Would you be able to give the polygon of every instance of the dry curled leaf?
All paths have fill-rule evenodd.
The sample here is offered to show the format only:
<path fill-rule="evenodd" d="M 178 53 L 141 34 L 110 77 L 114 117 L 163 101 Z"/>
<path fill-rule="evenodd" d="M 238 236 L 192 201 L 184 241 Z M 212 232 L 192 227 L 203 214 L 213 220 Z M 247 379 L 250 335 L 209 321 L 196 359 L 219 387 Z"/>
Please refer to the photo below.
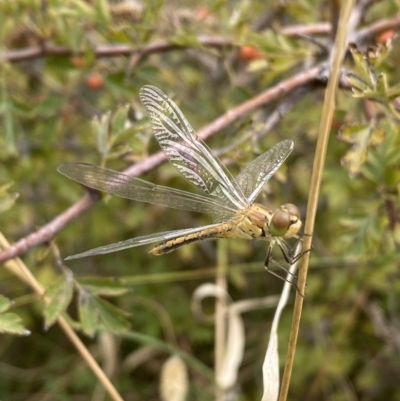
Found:
<path fill-rule="evenodd" d="M 160 387 L 160 394 L 163 401 L 184 401 L 187 393 L 188 387 L 188 378 L 187 369 L 185 364 L 182 359 L 178 356 L 174 355 L 169 358 L 164 364 L 162 368 L 161 374 Z"/>

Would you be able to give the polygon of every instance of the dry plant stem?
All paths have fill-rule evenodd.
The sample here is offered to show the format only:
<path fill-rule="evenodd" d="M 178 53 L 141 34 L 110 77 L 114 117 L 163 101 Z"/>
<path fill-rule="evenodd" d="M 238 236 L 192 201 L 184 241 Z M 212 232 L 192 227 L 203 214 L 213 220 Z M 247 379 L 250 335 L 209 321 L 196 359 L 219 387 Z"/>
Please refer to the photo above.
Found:
<path fill-rule="evenodd" d="M 217 297 L 216 300 L 215 311 L 215 378 L 219 377 L 223 361 L 226 341 L 226 305 L 224 300 Z M 218 240 L 217 262 L 216 279 L 216 285 L 224 291 L 224 293 L 227 293 L 227 262 L 228 264 L 227 255 L 227 241 L 222 240 Z M 224 401 L 225 397 L 225 391 L 217 386 L 215 388 L 215 401 Z"/>
<path fill-rule="evenodd" d="M 315 218 L 320 190 L 323 170 L 329 136 L 335 105 L 335 97 L 339 82 L 342 62 L 347 46 L 348 25 L 354 5 L 354 0 L 350 0 L 346 2 L 342 2 L 342 8 L 335 42 L 334 51 L 331 63 L 330 73 L 323 106 L 314 162 L 312 173 L 304 232 L 305 234 L 303 246 L 303 250 L 311 249 L 312 234 L 314 229 Z M 296 296 L 286 362 L 282 382 L 281 391 L 279 397 L 279 401 L 286 401 L 288 393 L 298 335 L 303 302 L 304 298 L 297 293 Z M 298 285 L 300 292 L 304 294 L 309 260 L 309 253 L 307 253 L 301 258 L 299 273 Z"/>
<path fill-rule="evenodd" d="M 398 28 L 400 24 L 400 14 L 390 19 L 384 19 L 377 21 L 366 27 L 359 30 L 357 34 L 357 41 L 364 41 L 377 35 L 387 30 L 392 29 Z"/>
<path fill-rule="evenodd" d="M 159 40 L 137 48 L 126 45 L 100 45 L 93 48 L 92 51 L 96 58 L 106 58 L 122 56 L 131 56 L 132 58 L 128 69 L 132 69 L 145 56 L 155 53 L 166 52 L 184 48 L 183 46 L 177 45 L 164 40 Z M 83 51 L 73 52 L 70 48 L 49 43 L 44 42 L 42 46 L 32 47 L 4 52 L 0 52 L 0 62 L 7 61 L 13 63 L 21 62 L 49 56 L 69 57 L 83 54 Z M 360 30 L 352 40 L 357 41 L 361 41 L 377 35 L 386 30 L 398 28 L 400 24 L 400 15 L 389 19 L 385 19 L 375 22 L 368 26 Z M 294 36 L 328 34 L 331 30 L 331 24 L 327 23 L 318 23 L 320 24 L 287 26 L 280 29 L 279 33 L 289 36 Z M 232 40 L 216 36 L 208 36 L 204 35 L 197 38 L 198 42 L 205 47 L 216 48 L 226 48 L 240 46 Z"/>
<path fill-rule="evenodd" d="M 158 40 L 138 48 L 127 45 L 100 45 L 93 48 L 92 50 L 96 58 L 105 58 L 121 56 L 130 56 L 134 59 L 130 62 L 129 70 L 133 68 L 141 58 L 154 53 L 160 53 L 185 48 L 181 45 L 174 44 L 166 40 Z M 70 57 L 82 55 L 84 51 L 74 52 L 69 48 L 44 42 L 41 46 L 32 47 L 4 52 L 0 53 L 0 61 L 7 61 L 12 63 L 21 62 L 48 56 Z M 309 25 L 289 26 L 281 29 L 280 33 L 290 36 L 296 36 L 304 34 L 309 34 L 309 35 L 326 33 L 330 31 L 330 24 L 325 23 Z M 205 47 L 221 49 L 237 46 L 240 46 L 232 40 L 217 36 L 210 36 L 204 35 L 198 37 L 197 41 Z"/>
<path fill-rule="evenodd" d="M 237 140 L 231 141 L 230 144 L 222 148 L 214 149 L 214 153 L 218 156 L 221 154 L 226 153 L 239 148 L 245 142 L 251 139 L 252 143 L 257 144 L 259 140 L 270 132 L 274 126 L 278 124 L 285 115 L 310 91 L 310 86 L 303 86 L 298 89 L 293 91 L 276 107 L 274 111 L 270 113 L 267 119 L 262 123 L 263 127 L 258 131 L 250 130 L 244 135 Z"/>
<path fill-rule="evenodd" d="M 280 83 L 249 100 L 231 109 L 202 129 L 198 131 L 198 136 L 204 140 L 225 128 L 242 117 L 250 113 L 259 107 L 263 106 L 281 97 L 302 86 L 307 85 L 315 81 L 319 78 L 320 69 L 316 67 L 297 74 L 285 81 Z M 91 191 L 92 195 L 87 194 L 63 213 L 37 231 L 21 239 L 9 248 L 0 252 L 0 264 L 8 260 L 24 253 L 36 246 L 50 241 L 59 232 L 68 224 L 76 219 L 95 204 L 98 198 Z M 137 163 L 123 172 L 136 178 L 142 174 L 150 171 L 167 160 L 164 153 L 160 151 Z"/>
<path fill-rule="evenodd" d="M 82 198 L 64 212 L 37 231 L 21 239 L 7 249 L 3 249 L 0 253 L 0 263 L 3 263 L 8 260 L 16 257 L 26 252 L 37 245 L 48 242 L 62 229 L 68 224 L 76 219 L 87 210 L 89 209 L 97 202 L 98 196 L 93 196 L 88 193 L 86 193 Z"/>
<path fill-rule="evenodd" d="M 64 318 L 60 316 L 57 321 L 67 336 L 74 345 L 83 358 L 109 394 L 112 399 L 116 401 L 123 401 L 123 399 L 100 367 L 68 323 Z M 4 265 L 9 271 L 16 275 L 27 284 L 42 298 L 45 292 L 43 287 L 36 279 L 24 263 L 18 258 L 9 261 Z M 6 248 L 10 246 L 6 238 L 0 232 L 0 246 Z"/>
<path fill-rule="evenodd" d="M 331 24 L 327 22 L 321 23 L 306 25 L 296 25 L 283 27 L 279 29 L 279 33 L 289 36 L 315 35 L 328 34 L 331 30 Z"/>
<path fill-rule="evenodd" d="M 127 45 L 99 45 L 93 48 L 92 51 L 96 58 L 104 58 L 120 56 L 131 56 L 136 53 L 145 56 L 150 54 L 171 51 L 184 48 L 184 46 L 174 44 L 164 40 L 159 40 L 138 48 Z M 70 48 L 49 43 L 44 42 L 42 46 L 28 48 L 0 53 L 0 61 L 19 62 L 49 56 L 59 56 L 66 57 L 83 55 L 84 51 L 73 52 Z M 197 38 L 198 42 L 205 47 L 220 48 L 232 47 L 235 43 L 231 40 L 216 36 L 208 36 L 204 35 Z"/>

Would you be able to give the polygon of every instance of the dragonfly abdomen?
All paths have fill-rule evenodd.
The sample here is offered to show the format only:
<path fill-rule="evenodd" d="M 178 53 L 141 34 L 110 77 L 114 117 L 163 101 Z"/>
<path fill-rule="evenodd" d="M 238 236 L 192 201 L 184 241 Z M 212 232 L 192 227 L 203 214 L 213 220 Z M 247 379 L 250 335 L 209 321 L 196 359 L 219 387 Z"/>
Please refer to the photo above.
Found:
<path fill-rule="evenodd" d="M 229 223 L 225 223 L 213 228 L 209 229 L 202 230 L 194 233 L 179 237 L 174 238 L 170 240 L 164 242 L 156 246 L 148 252 L 156 256 L 162 255 L 173 251 L 185 245 L 189 244 L 193 242 L 205 240 L 209 239 L 222 238 L 231 238 L 236 236 L 235 231 L 235 226 Z"/>

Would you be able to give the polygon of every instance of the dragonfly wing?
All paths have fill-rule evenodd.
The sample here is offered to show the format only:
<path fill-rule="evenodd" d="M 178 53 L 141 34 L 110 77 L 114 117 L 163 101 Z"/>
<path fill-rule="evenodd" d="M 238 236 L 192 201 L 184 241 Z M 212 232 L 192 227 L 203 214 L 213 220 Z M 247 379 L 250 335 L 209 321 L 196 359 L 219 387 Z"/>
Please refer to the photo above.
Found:
<path fill-rule="evenodd" d="M 155 233 L 148 235 L 132 238 L 128 240 L 122 241 L 108 245 L 95 248 L 75 255 L 69 256 L 64 260 L 76 259 L 91 256 L 110 253 L 135 247 L 153 243 L 161 241 L 164 241 L 184 236 L 198 232 L 210 228 L 214 228 L 220 224 L 211 224 L 213 225 L 203 226 L 198 228 L 194 228 L 177 230 L 168 231 L 159 233 Z"/>
<path fill-rule="evenodd" d="M 188 182 L 215 198 L 220 202 L 234 209 L 242 209 L 248 205 L 240 187 L 230 173 L 212 153 L 206 144 L 198 138 L 190 124 L 176 104 L 161 90 L 153 86 L 144 86 L 140 92 L 140 99 L 148 113 L 154 134 L 162 149 L 171 163 Z"/>
<path fill-rule="evenodd" d="M 269 180 L 293 150 L 294 144 L 292 140 L 288 139 L 280 142 L 248 164 L 243 168 L 236 178 L 236 180 L 247 199 L 248 203 L 253 203 L 257 197 L 265 183 Z"/>
<path fill-rule="evenodd" d="M 88 187 L 122 197 L 138 201 L 156 204 L 167 207 L 204 213 L 213 214 L 216 209 L 220 208 L 228 215 L 232 216 L 236 210 L 229 210 L 228 207 L 214 199 L 180 190 L 162 186 L 155 185 L 149 182 L 109 169 L 83 163 L 72 163 L 70 164 L 64 164 L 58 167 L 58 171 L 62 174 Z"/>

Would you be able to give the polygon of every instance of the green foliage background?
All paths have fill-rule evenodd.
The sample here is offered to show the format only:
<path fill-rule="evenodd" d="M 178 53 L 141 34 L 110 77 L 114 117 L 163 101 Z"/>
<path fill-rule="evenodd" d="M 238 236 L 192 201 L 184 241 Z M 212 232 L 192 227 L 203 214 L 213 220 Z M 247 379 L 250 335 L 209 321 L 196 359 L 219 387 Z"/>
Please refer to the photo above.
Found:
<path fill-rule="evenodd" d="M 1 232 L 13 243 L 55 218 L 84 194 L 82 187 L 58 174 L 55 168 L 65 162 L 89 162 L 121 170 L 159 150 L 137 96 L 145 83 L 159 87 L 177 102 L 195 129 L 199 129 L 233 107 L 316 63 L 327 59 L 326 51 L 308 38 L 281 33 L 284 27 L 335 20 L 330 3 L 311 0 L 293 2 L 205 1 L 201 7 L 182 1 L 115 2 L 55 1 L 0 1 L 0 192 Z M 354 98 L 351 91 L 343 89 L 338 98 L 315 229 L 304 312 L 292 381 L 291 400 L 400 400 L 400 373 L 399 175 L 400 143 L 396 102 L 399 71 L 397 43 L 391 52 L 370 68 L 376 74 L 384 73 L 388 89 L 364 85 Z M 131 291 L 114 290 L 103 297 L 130 315 L 131 330 L 174 344 L 212 368 L 214 336 L 213 327 L 198 323 L 190 313 L 190 297 L 199 284 L 213 280 L 217 259 L 217 243 L 207 242 L 188 246 L 160 258 L 148 254 L 148 247 L 68 262 L 77 282 L 81 276 L 118 277 Z M 10 308 L 33 334 L 24 338 L 3 333 L 0 348 L 0 400 L 91 399 L 97 381 L 56 324 L 44 332 L 43 305 L 27 286 L 3 268 L 0 274 L 0 293 L 16 302 Z M 284 138 L 295 140 L 295 150 L 267 187 L 267 203 L 276 206 L 289 201 L 298 205 L 304 217 L 324 87 L 320 81 L 298 95 L 289 94 L 294 104 L 267 135 L 260 135 L 262 124 L 283 100 L 272 102 L 241 119 L 207 141 L 211 149 L 224 150 L 220 157 L 235 175 L 240 167 Z M 54 240 L 62 257 L 148 233 L 210 224 L 209 217 L 105 196 L 102 201 L 58 234 Z M 231 240 L 223 249 L 229 260 L 229 292 L 235 300 L 279 294 L 283 283 L 264 271 L 265 243 Z M 143 347 L 145 342 L 120 340 L 114 382 L 126 400 L 157 400 L 160 369 L 168 354 L 158 351 L 135 368 L 129 367 L 128 357 Z M 273 313 L 273 309 L 246 313 L 246 352 L 238 382 L 239 400 L 258 400 L 261 393 L 261 369 Z M 338 140 L 338 127 L 360 126 L 352 132 L 355 143 L 362 142 L 356 135 L 371 123 L 385 134 L 378 147 L 364 141 L 365 160 L 356 152 L 350 153 L 350 161 L 360 160 L 359 172 L 351 178 L 348 166 L 340 163 L 352 145 Z M 46 243 L 21 256 L 38 280 L 45 286 L 54 285 L 61 273 L 52 250 Z M 358 29 L 394 17 L 399 10 L 396 1 L 376 2 L 363 10 L 364 16 Z M 166 163 L 141 177 L 154 183 L 192 191 L 191 187 Z M 213 400 L 212 382 L 190 369 L 190 400 Z M 139 59 L 116 46 L 142 49 L 163 39 L 176 48 L 143 53 Z M 284 359 L 292 314 L 287 308 L 280 325 L 279 348 Z M 81 336 L 99 360 L 103 349 L 100 340 Z M 346 69 L 361 77 L 363 66 L 347 58 Z M 215 46 L 199 39 L 203 36 L 225 39 L 226 46 Z M 359 42 L 360 52 L 379 39 L 377 35 Z M 259 52 L 246 60 L 243 46 L 252 46 Z M 74 301 L 67 309 L 73 319 L 78 319 Z M 323 42 L 328 36 L 327 32 L 312 36 Z M 27 57 L 26 49 L 36 49 L 38 56 Z M 98 45 L 110 50 L 99 57 Z M 101 296 L 111 284 L 102 282 Z"/>

